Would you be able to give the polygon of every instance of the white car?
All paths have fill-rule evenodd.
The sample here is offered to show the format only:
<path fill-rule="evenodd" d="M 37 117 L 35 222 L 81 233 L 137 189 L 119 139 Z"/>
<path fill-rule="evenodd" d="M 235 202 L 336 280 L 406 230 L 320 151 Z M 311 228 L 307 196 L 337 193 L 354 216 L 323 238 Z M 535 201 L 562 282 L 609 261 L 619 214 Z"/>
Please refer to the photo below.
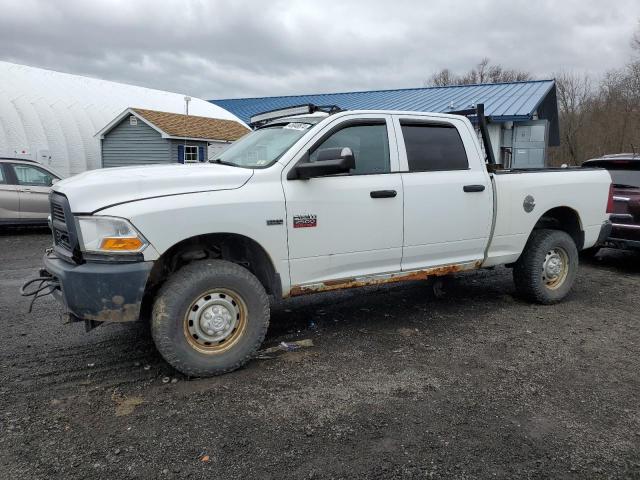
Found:
<path fill-rule="evenodd" d="M 261 345 L 268 327 L 270 312 L 269 295 L 280 298 L 359 286 L 418 279 L 505 264 L 513 267 L 516 290 L 533 302 L 552 303 L 563 299 L 572 287 L 578 267 L 578 251 L 593 246 L 606 237 L 610 229 L 606 210 L 611 181 L 608 172 L 598 169 L 500 170 L 493 160 L 482 108 L 477 113 L 488 159 L 468 118 L 460 115 L 390 111 L 364 111 L 322 112 L 312 106 L 303 106 L 254 117 L 257 128 L 208 164 L 197 166 L 179 165 L 121 168 L 87 172 L 54 185 L 51 200 L 54 246 L 44 259 L 46 274 L 44 280 L 61 300 L 71 320 L 83 320 L 89 329 L 103 322 L 129 322 L 150 317 L 153 338 L 162 356 L 179 371 L 196 377 L 226 373 L 246 363 Z"/>

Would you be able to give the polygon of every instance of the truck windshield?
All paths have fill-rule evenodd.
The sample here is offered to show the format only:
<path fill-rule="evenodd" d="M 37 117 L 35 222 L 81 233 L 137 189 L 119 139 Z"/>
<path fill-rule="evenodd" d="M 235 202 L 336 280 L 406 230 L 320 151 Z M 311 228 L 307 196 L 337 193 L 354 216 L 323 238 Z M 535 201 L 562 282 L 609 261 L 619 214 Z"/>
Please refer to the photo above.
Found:
<path fill-rule="evenodd" d="M 315 122 L 310 123 L 304 122 L 292 122 L 288 123 L 265 127 L 252 132 L 239 140 L 211 162 L 247 168 L 265 168 L 271 165 L 281 157 L 289 148 L 311 128 Z"/>

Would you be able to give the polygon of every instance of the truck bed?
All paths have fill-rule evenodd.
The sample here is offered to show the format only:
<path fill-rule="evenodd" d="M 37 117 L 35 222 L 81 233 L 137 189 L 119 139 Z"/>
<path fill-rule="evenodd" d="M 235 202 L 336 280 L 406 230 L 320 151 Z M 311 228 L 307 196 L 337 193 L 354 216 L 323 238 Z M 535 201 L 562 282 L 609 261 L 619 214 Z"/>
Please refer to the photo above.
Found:
<path fill-rule="evenodd" d="M 581 223 L 580 227 L 584 234 L 583 245 L 578 245 L 579 249 L 591 247 L 596 241 L 602 225 L 603 215 L 607 202 L 611 178 L 606 170 L 596 168 L 588 169 L 578 168 L 563 168 L 508 170 L 497 171 L 491 175 L 495 194 L 495 224 L 484 267 L 515 262 L 523 250 L 530 233 L 541 217 L 552 210 L 567 209 L 577 213 Z M 544 174 L 544 182 L 540 182 L 537 174 Z M 533 209 L 527 210 L 533 201 Z M 530 205 L 525 209 L 525 203 Z"/>

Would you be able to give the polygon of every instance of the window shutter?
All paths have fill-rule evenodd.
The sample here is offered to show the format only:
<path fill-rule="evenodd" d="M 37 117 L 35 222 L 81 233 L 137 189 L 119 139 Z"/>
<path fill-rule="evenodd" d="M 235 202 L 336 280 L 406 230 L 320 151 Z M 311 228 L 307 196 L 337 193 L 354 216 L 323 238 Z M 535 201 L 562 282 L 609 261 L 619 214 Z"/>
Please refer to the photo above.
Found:
<path fill-rule="evenodd" d="M 203 146 L 199 146 L 198 149 L 198 159 L 200 162 L 204 162 L 205 160 L 205 150 Z"/>
<path fill-rule="evenodd" d="M 178 162 L 183 163 L 184 163 L 184 145 L 178 145 Z"/>

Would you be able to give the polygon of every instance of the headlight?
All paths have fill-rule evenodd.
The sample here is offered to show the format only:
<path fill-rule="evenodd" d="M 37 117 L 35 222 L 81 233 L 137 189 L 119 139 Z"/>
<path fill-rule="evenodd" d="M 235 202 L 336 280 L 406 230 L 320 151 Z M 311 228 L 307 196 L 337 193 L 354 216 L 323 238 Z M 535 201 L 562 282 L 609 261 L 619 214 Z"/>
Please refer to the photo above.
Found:
<path fill-rule="evenodd" d="M 140 252 L 149 244 L 144 238 L 127 220 L 115 217 L 99 216 L 91 216 L 87 217 L 76 217 L 78 223 L 81 239 L 81 249 L 86 252 L 103 253 L 135 253 Z"/>

